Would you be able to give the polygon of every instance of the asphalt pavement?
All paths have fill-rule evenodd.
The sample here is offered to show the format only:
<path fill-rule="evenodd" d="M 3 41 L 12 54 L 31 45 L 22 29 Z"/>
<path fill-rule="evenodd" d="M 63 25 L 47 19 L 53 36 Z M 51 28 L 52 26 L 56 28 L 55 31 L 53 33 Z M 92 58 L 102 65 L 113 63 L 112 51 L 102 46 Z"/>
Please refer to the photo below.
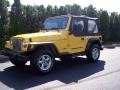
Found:
<path fill-rule="evenodd" d="M 54 71 L 50 73 L 47 75 L 38 75 L 32 74 L 30 68 L 29 64 L 22 68 L 17 68 L 9 62 L 9 61 L 6 57 L 0 56 L 0 90 L 43 90 L 120 90 L 120 47 L 111 47 L 109 48 L 105 48 L 102 52 L 101 50 L 101 55 L 99 61 L 95 63 L 87 63 L 87 61 L 85 57 L 78 57 L 71 60 L 57 61 L 55 67 Z"/>

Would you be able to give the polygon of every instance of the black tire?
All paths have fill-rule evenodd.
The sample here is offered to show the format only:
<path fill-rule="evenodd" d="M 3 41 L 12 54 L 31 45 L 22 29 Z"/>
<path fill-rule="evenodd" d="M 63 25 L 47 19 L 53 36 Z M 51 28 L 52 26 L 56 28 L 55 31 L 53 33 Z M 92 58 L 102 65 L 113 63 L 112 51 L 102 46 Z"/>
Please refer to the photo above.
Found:
<path fill-rule="evenodd" d="M 99 45 L 95 44 L 91 45 L 91 46 L 88 51 L 86 55 L 87 57 L 88 62 L 97 62 L 100 56 L 100 49 Z"/>
<path fill-rule="evenodd" d="M 24 60 L 20 60 L 16 58 L 17 59 L 13 58 L 10 58 L 11 63 L 18 67 L 22 67 L 25 66 L 25 65 L 27 61 L 26 60 L 22 61 Z"/>
<path fill-rule="evenodd" d="M 55 60 L 53 59 L 55 59 L 53 53 L 49 50 L 39 50 L 41 51 L 37 51 L 31 56 L 30 61 L 31 66 L 32 70 L 33 73 L 37 73 L 46 74 L 52 71 L 52 68 L 53 70 Z M 47 59 L 48 57 L 48 61 L 46 61 Z M 43 58 L 44 56 L 44 60 Z M 45 69 L 46 68 L 48 69 Z"/>

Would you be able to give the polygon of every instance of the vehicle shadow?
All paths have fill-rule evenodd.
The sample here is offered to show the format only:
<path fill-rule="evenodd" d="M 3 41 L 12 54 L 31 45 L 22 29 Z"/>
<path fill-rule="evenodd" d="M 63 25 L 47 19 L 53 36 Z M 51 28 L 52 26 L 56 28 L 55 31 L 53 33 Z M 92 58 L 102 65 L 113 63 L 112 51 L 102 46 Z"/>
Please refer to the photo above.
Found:
<path fill-rule="evenodd" d="M 8 57 L 6 57 L 2 55 L 0 55 L 0 63 L 5 63 L 9 61 Z"/>
<path fill-rule="evenodd" d="M 77 82 L 77 81 L 87 77 L 103 70 L 104 70 L 105 61 L 101 60 L 97 61 L 99 62 L 93 63 L 87 63 L 86 59 L 84 58 L 75 58 L 71 60 L 57 61 L 56 63 L 55 70 L 53 72 L 48 74 L 49 75 L 33 75 L 30 71 L 30 70 L 29 66 L 25 66 L 24 68 L 18 69 L 14 66 L 6 68 L 4 71 L 0 71 L 0 81 L 4 84 L 11 88 L 18 90 L 28 89 L 29 88 L 40 85 L 56 80 L 57 80 L 63 83 L 68 84 L 73 82 Z"/>

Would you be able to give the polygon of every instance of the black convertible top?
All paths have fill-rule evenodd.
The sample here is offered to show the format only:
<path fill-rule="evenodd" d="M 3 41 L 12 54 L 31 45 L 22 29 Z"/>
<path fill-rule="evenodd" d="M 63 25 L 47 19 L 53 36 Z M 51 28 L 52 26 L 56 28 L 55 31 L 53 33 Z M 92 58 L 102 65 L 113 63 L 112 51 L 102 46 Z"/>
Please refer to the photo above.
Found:
<path fill-rule="evenodd" d="M 78 18 L 76 17 L 78 17 L 86 19 L 94 20 L 98 20 L 98 18 L 89 17 L 85 15 L 77 15 L 79 16 L 75 15 L 67 14 L 68 15 L 63 15 L 51 17 L 48 18 L 60 17 L 62 16 L 64 17 L 68 17 L 69 16 Z"/>
<path fill-rule="evenodd" d="M 74 15 L 70 15 L 73 17 L 79 17 L 92 20 L 98 20 L 98 18 L 89 17 L 85 15 L 76 16 Z"/>

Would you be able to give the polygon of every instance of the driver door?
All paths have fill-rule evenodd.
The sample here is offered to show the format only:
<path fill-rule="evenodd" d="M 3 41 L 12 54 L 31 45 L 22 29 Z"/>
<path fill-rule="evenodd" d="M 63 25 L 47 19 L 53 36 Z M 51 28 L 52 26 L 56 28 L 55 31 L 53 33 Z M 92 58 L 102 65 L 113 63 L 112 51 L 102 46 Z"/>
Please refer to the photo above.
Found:
<path fill-rule="evenodd" d="M 84 19 L 79 17 L 74 17 L 76 18 L 72 18 L 71 23 L 70 31 L 71 33 L 70 32 L 69 36 L 68 40 L 69 38 L 68 42 L 69 48 L 69 53 L 74 53 L 83 52 L 85 48 L 86 44 L 85 34 L 86 30 L 85 26 L 86 28 L 85 23 L 86 23 Z M 78 26 L 77 28 L 74 28 L 74 24 L 77 24 Z M 80 25 L 80 28 L 79 26 Z"/>

